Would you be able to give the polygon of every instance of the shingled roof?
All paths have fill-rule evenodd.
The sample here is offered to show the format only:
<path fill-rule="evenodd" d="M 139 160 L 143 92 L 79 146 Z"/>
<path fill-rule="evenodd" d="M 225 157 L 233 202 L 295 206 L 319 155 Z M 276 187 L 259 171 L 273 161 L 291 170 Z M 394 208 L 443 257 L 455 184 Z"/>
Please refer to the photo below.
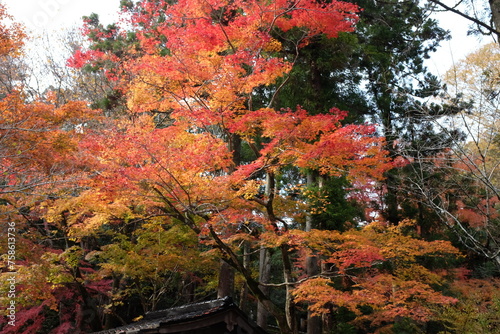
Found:
<path fill-rule="evenodd" d="M 202 334 L 230 334 L 234 333 L 243 334 L 266 334 L 266 332 L 251 321 L 236 305 L 230 297 L 218 299 L 147 313 L 142 320 L 128 325 L 95 333 L 96 334 L 139 334 L 172 333 L 187 334 L 191 333 Z"/>

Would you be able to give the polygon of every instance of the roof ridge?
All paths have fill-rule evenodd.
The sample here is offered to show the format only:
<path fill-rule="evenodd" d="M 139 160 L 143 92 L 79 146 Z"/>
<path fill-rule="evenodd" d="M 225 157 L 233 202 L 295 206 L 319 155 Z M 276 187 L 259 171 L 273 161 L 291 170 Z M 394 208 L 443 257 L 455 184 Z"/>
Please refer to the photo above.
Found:
<path fill-rule="evenodd" d="M 151 320 L 159 318 L 163 318 L 180 312 L 186 313 L 184 312 L 191 310 L 195 310 L 201 307 L 206 306 L 211 306 L 210 309 L 217 308 L 232 306 L 234 303 L 232 297 L 224 297 L 217 299 L 213 300 L 209 300 L 200 302 L 187 304 L 171 308 L 160 310 L 148 312 L 145 314 L 143 319 L 147 320 Z"/>

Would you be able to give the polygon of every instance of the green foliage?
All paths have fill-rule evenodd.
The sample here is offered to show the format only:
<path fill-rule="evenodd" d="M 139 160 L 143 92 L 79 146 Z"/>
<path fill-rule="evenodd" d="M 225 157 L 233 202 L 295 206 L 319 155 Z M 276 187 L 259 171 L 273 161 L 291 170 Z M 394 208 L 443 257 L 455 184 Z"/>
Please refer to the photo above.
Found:
<path fill-rule="evenodd" d="M 320 189 L 318 186 L 308 189 L 316 195 L 311 200 L 312 211 L 317 213 L 312 215 L 313 224 L 314 228 L 341 231 L 345 231 L 356 226 L 356 223 L 364 220 L 364 213 L 362 205 L 353 199 L 347 199 L 348 193 L 347 189 L 350 185 L 346 178 L 342 177 L 338 178 L 328 178 L 324 180 Z"/>
<path fill-rule="evenodd" d="M 415 322 L 415 321 L 409 318 L 404 317 L 400 320 L 395 322 L 396 323 L 392 326 L 391 330 L 393 334 L 422 334 L 426 333 L 421 329 L 421 326 L 418 326 Z"/>
<path fill-rule="evenodd" d="M 160 305 L 167 307 L 179 299 L 182 292 L 184 282 L 196 280 L 201 283 L 203 279 L 212 277 L 216 267 L 214 262 L 208 257 L 202 257 L 197 235 L 193 231 L 181 224 L 166 224 L 161 221 L 152 221 L 140 225 L 130 234 L 115 234 L 113 242 L 101 247 L 101 251 L 97 251 L 92 254 L 95 263 L 99 264 L 100 268 L 99 275 L 119 277 L 127 287 L 116 292 L 114 298 L 115 302 L 123 302 L 128 303 L 128 299 L 138 296 L 143 305 L 144 311 L 156 309 Z"/>
<path fill-rule="evenodd" d="M 457 294 L 459 301 L 456 305 L 449 305 L 439 310 L 439 314 L 436 320 L 440 320 L 447 328 L 439 332 L 439 334 L 455 333 L 465 334 L 498 333 L 500 330 L 500 306 L 499 283 L 498 279 L 467 279 L 454 282 L 452 291 Z"/>
<path fill-rule="evenodd" d="M 294 108 L 299 104 L 312 114 L 320 113 L 332 107 L 336 107 L 342 110 L 349 110 L 349 114 L 345 122 L 350 123 L 363 121 L 363 117 L 368 108 L 363 90 L 360 86 L 362 78 L 359 67 L 359 63 L 356 59 L 356 53 L 360 47 L 357 35 L 353 33 L 340 33 L 337 39 L 330 39 L 320 35 L 314 39 L 304 48 L 300 51 L 295 65 L 289 77 L 285 79 L 287 82 L 274 102 L 274 106 L 278 108 Z M 284 51 L 294 52 L 292 39 L 288 39 L 284 33 L 276 37 L 285 44 Z M 283 81 L 278 81 L 276 85 L 281 85 Z M 287 48 L 288 43 L 292 44 Z"/>

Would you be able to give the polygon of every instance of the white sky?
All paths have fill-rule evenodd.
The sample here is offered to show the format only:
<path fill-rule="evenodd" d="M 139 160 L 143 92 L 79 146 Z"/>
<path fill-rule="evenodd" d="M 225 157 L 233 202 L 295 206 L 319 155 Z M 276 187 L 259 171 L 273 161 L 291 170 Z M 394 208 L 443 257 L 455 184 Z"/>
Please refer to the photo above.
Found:
<path fill-rule="evenodd" d="M 7 5 L 10 14 L 14 16 L 16 20 L 22 23 L 35 34 L 45 31 L 57 30 L 72 26 L 80 27 L 82 23 L 81 17 L 96 12 L 105 25 L 116 20 L 120 0 L 0 0 Z M 442 43 L 440 49 L 427 63 L 431 72 L 439 76 L 444 74 L 451 66 L 455 62 L 463 58 L 469 53 L 475 50 L 481 45 L 490 42 L 489 38 L 467 37 L 468 21 L 453 13 L 445 13 L 438 16 L 442 27 L 452 31 L 454 39 Z"/>
<path fill-rule="evenodd" d="M 433 54 L 432 58 L 426 62 L 430 71 L 434 74 L 441 76 L 455 63 L 460 60 L 470 53 L 476 51 L 481 46 L 494 41 L 490 36 L 467 36 L 467 32 L 470 26 L 470 22 L 469 21 L 454 13 L 447 12 L 437 14 L 433 17 L 438 18 L 440 27 L 450 31 L 452 35 L 452 40 L 442 42 L 437 52 Z"/>
<path fill-rule="evenodd" d="M 45 30 L 49 31 L 72 26 L 81 26 L 82 22 L 81 17 L 89 15 L 94 12 L 98 14 L 104 24 L 111 23 L 119 10 L 119 6 L 120 0 L 0 0 L 3 3 L 7 6 L 9 12 L 17 21 L 22 23 L 30 30 L 36 33 Z"/>

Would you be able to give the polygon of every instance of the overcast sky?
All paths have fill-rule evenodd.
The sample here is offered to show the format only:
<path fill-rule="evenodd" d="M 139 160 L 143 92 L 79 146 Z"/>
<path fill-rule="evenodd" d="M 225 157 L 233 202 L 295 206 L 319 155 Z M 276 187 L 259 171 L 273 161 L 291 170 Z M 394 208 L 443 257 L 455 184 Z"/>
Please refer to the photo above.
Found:
<path fill-rule="evenodd" d="M 29 29 L 35 33 L 45 30 L 58 30 L 63 27 L 76 26 L 81 26 L 81 17 L 90 14 L 94 12 L 98 14 L 102 22 L 106 24 L 114 21 L 119 7 L 120 0 L 0 0 L 7 5 L 11 14 L 15 17 L 17 21 L 21 22 Z M 442 75 L 455 62 L 461 59 L 469 53 L 477 49 L 480 45 L 492 41 L 488 38 L 478 39 L 478 37 L 467 37 L 468 22 L 457 15 L 452 13 L 438 15 L 442 27 L 453 32 L 453 38 L 451 41 L 443 42 L 441 47 L 438 51 L 427 64 L 430 70 L 437 75 Z"/>
<path fill-rule="evenodd" d="M 81 17 L 91 14 L 93 12 L 98 13 L 104 23 L 110 23 L 116 15 L 119 8 L 120 0 L 0 0 L 3 3 L 7 5 L 10 14 L 14 16 L 17 21 L 21 22 L 29 29 L 35 32 L 42 30 L 60 29 L 62 27 L 67 27 L 73 25 L 80 26 L 82 21 Z"/>
<path fill-rule="evenodd" d="M 445 13 L 441 13 L 434 16 L 439 20 L 439 25 L 443 28 L 450 31 L 452 35 L 452 40 L 442 42 L 439 49 L 427 63 L 427 65 L 431 71 L 437 75 L 443 75 L 453 64 L 453 63 L 462 59 L 468 54 L 476 50 L 482 45 L 492 42 L 493 38 L 486 36 L 466 36 L 470 26 L 469 21 L 454 13 L 447 12 Z"/>

